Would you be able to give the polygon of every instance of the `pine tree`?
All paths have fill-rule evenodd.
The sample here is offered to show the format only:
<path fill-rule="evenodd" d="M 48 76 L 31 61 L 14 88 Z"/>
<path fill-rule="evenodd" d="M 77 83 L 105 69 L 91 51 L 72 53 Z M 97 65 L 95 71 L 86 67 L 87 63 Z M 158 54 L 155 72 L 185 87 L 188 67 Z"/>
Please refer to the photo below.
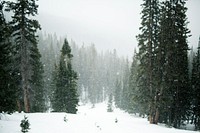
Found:
<path fill-rule="evenodd" d="M 177 85 L 174 93 L 176 96 L 175 101 L 176 107 L 175 114 L 174 127 L 180 127 L 181 123 L 182 125 L 184 121 L 188 119 L 190 107 L 190 96 L 189 79 L 188 60 L 188 44 L 187 39 L 190 35 L 189 34 L 190 32 L 188 28 L 187 27 L 188 21 L 187 23 L 187 18 L 186 14 L 187 8 L 185 7 L 186 1 L 187 0 L 178 0 L 180 1 L 175 1 L 175 22 L 176 20 L 175 27 L 176 31 L 175 34 L 176 40 L 175 38 L 177 52 L 176 65 L 176 71 L 178 72 L 176 76 L 178 77 L 178 85 Z"/>
<path fill-rule="evenodd" d="M 187 53 L 188 47 L 187 40 L 189 31 L 187 28 L 187 23 L 186 12 L 187 8 L 185 6 L 185 1 L 175 1 L 166 1 L 162 7 L 161 27 L 160 38 L 159 54 L 159 58 L 162 62 L 159 70 L 161 75 L 160 77 L 160 81 L 162 92 L 159 92 L 162 98 L 161 97 L 162 112 L 159 113 L 162 115 L 162 120 L 164 120 L 168 125 L 176 127 L 180 127 L 183 121 L 187 119 L 188 112 L 190 107 L 189 84 L 188 61 Z"/>
<path fill-rule="evenodd" d="M 19 74 L 21 77 L 21 82 L 20 80 L 22 86 L 18 88 L 22 88 L 23 92 L 23 96 L 24 102 L 25 112 L 30 112 L 30 95 L 31 85 L 30 81 L 32 80 L 31 78 L 34 70 L 32 69 L 33 67 L 31 64 L 31 60 L 35 60 L 31 58 L 31 54 L 36 54 L 31 50 L 37 43 L 37 41 L 35 33 L 36 33 L 37 29 L 40 29 L 40 26 L 37 20 L 33 20 L 32 18 L 37 14 L 37 11 L 38 5 L 36 5 L 35 0 L 28 1 L 26 0 L 18 0 L 15 2 L 8 2 L 9 7 L 10 8 L 6 10 L 10 10 L 14 12 L 14 15 L 12 16 L 12 20 L 10 23 L 12 24 L 13 30 L 12 35 L 15 41 L 15 55 L 13 55 L 17 58 L 15 60 L 18 68 Z"/>
<path fill-rule="evenodd" d="M 199 39 L 198 50 L 196 55 L 195 56 L 193 60 L 193 67 L 192 71 L 191 84 L 192 85 L 191 88 L 193 92 L 192 96 L 193 98 L 192 103 L 192 105 L 193 109 L 192 107 L 193 117 L 194 117 L 192 121 L 195 125 L 195 129 L 198 130 L 200 129 L 200 102 L 199 103 L 200 99 L 200 82 L 199 84 L 200 76 L 200 37 Z"/>
<path fill-rule="evenodd" d="M 157 0 L 144 0 L 144 2 L 142 5 L 143 10 L 142 11 L 142 20 L 140 29 L 142 33 L 137 36 L 138 42 L 139 51 L 137 55 L 138 58 L 140 62 L 138 68 L 138 77 L 137 81 L 138 85 L 138 96 L 139 94 L 141 100 L 140 102 L 143 107 L 141 107 L 147 110 L 143 112 L 148 112 L 149 116 L 149 119 L 150 123 L 157 123 L 155 119 L 156 110 L 154 101 L 154 97 L 156 93 L 156 88 L 155 71 L 154 66 L 155 68 L 155 59 L 156 54 L 155 52 L 158 46 L 159 22 L 159 1 Z"/>
<path fill-rule="evenodd" d="M 6 2 L 5 1 L 1 1 L 0 4 L 0 63 L 1 61 L 0 68 L 0 82 L 1 80 L 0 87 L 0 92 L 1 90 L 0 97 L 0 113 L 3 112 L 12 113 L 16 108 L 16 95 L 15 76 L 13 70 L 13 62 L 12 58 L 13 50 L 11 42 L 11 27 L 6 21 L 4 15 L 3 9 Z"/>
<path fill-rule="evenodd" d="M 169 3 L 168 1 L 163 4 L 162 2 L 161 10 L 161 14 L 159 24 L 160 24 L 159 39 L 159 44 L 156 50 L 155 51 L 157 55 L 155 59 L 155 72 L 156 70 L 155 76 L 156 74 L 155 80 L 157 81 L 156 84 L 157 89 L 156 92 L 154 100 L 156 107 L 156 121 L 167 123 L 168 121 L 168 116 L 166 115 L 169 110 L 168 105 L 170 102 L 171 96 L 169 91 L 170 89 L 169 84 L 167 87 L 167 82 L 171 77 L 166 78 L 166 67 L 168 63 L 168 62 L 165 61 L 168 59 L 167 55 L 168 57 L 167 51 L 170 52 L 168 48 L 167 50 L 167 46 L 171 46 L 172 43 L 170 38 L 173 36 L 173 32 L 171 14 L 171 8 Z"/>
<path fill-rule="evenodd" d="M 30 124 L 28 120 L 28 117 L 24 116 L 24 117 L 23 121 L 22 119 L 20 124 L 21 130 L 22 133 L 27 133 L 30 129 Z"/>
<path fill-rule="evenodd" d="M 63 111 L 69 113 L 75 113 L 77 112 L 78 100 L 77 90 L 77 86 L 76 79 L 77 81 L 77 76 L 76 72 L 72 69 L 72 66 L 71 61 L 73 56 L 71 53 L 71 49 L 69 45 L 67 40 L 65 38 L 64 43 L 61 52 L 60 60 L 58 68 L 56 82 L 56 86 L 54 94 L 54 99 L 52 103 L 53 104 L 52 106 L 54 111 L 61 112 Z"/>

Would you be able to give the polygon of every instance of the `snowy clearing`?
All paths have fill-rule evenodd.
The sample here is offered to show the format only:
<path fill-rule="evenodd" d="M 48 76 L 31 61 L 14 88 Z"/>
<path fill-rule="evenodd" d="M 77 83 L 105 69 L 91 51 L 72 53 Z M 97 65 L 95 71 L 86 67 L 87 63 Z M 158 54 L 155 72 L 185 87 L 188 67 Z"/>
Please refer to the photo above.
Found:
<path fill-rule="evenodd" d="M 21 121 L 24 117 L 24 115 L 28 116 L 28 119 L 31 125 L 30 128 L 29 133 L 86 133 L 125 133 L 123 132 L 130 133 L 193 133 L 197 133 L 193 131 L 180 130 L 172 128 L 168 128 L 162 125 L 155 125 L 149 124 L 146 118 L 142 118 L 131 115 L 122 111 L 118 109 L 114 109 L 114 112 L 107 112 L 107 104 L 97 104 L 93 109 L 91 105 L 84 106 L 80 106 L 77 114 L 57 113 L 31 113 L 27 114 L 23 113 L 15 113 L 11 115 L 5 115 L 1 116 L 3 120 L 0 120 L 0 133 L 20 133 L 21 128 L 19 127 Z M 64 117 L 66 117 L 66 122 L 64 121 Z"/>

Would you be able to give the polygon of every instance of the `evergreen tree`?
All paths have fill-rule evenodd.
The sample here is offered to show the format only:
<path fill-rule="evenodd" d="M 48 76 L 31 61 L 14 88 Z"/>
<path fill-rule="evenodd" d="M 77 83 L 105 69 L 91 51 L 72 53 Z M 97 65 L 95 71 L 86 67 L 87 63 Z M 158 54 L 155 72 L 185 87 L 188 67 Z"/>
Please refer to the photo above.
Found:
<path fill-rule="evenodd" d="M 157 81 L 157 89 L 155 97 L 156 108 L 156 112 L 158 112 L 159 116 L 156 116 L 157 121 L 167 123 L 168 121 L 169 116 L 167 115 L 169 111 L 169 107 L 168 105 L 170 104 L 171 100 L 172 93 L 170 93 L 170 83 L 168 86 L 167 83 L 169 79 L 170 81 L 171 77 L 168 77 L 166 79 L 167 67 L 169 62 L 165 62 L 168 60 L 168 57 L 167 57 L 171 50 L 167 49 L 167 47 L 172 45 L 172 40 L 171 40 L 174 33 L 172 26 L 172 21 L 171 17 L 172 15 L 170 2 L 168 1 L 164 2 L 163 1 L 161 8 L 160 25 L 159 40 L 159 44 L 156 50 L 157 55 L 155 59 L 155 64 L 156 76 L 155 80 Z M 169 72 L 168 76 L 171 74 Z M 173 69 L 173 68 L 174 67 L 170 68 Z"/>
<path fill-rule="evenodd" d="M 190 101 L 189 87 L 189 83 L 188 60 L 187 53 L 188 47 L 187 40 L 189 31 L 187 28 L 187 22 L 186 13 L 187 9 L 185 6 L 185 1 L 175 1 L 171 0 L 173 1 L 168 1 L 164 2 L 163 11 L 164 9 L 163 16 L 161 22 L 161 46 L 163 46 L 165 51 L 161 51 L 165 55 L 163 60 L 164 60 L 162 68 L 163 68 L 163 76 L 162 80 L 164 81 L 163 85 L 164 85 L 162 97 L 166 99 L 164 108 L 166 108 L 167 112 L 165 112 L 165 119 L 168 118 L 168 124 L 179 128 L 183 121 L 187 119 L 188 114 L 190 105 L 189 101 Z"/>
<path fill-rule="evenodd" d="M 77 76 L 76 72 L 72 69 L 72 66 L 71 61 L 73 56 L 71 53 L 71 49 L 69 45 L 67 40 L 65 38 L 64 43 L 61 52 L 60 60 L 58 68 L 56 82 L 56 86 L 54 94 L 54 98 L 52 104 L 53 110 L 59 112 L 63 111 L 69 113 L 76 113 L 77 111 L 78 101 L 77 88 L 77 84 L 76 79 L 77 81 Z"/>
<path fill-rule="evenodd" d="M 140 97 L 140 101 L 139 101 L 143 107 L 141 107 L 147 110 L 143 112 L 148 112 L 149 116 L 149 119 L 150 123 L 157 123 L 156 119 L 155 118 L 156 110 L 154 102 L 154 97 L 156 93 L 156 89 L 157 87 L 155 81 L 156 83 L 155 76 L 155 70 L 154 68 L 156 64 L 155 63 L 156 54 L 155 52 L 158 46 L 159 23 L 159 1 L 157 0 L 144 0 L 144 2 L 142 5 L 143 10 L 142 11 L 142 20 L 141 24 L 142 26 L 140 28 L 141 32 L 142 33 L 137 36 L 138 42 L 139 51 L 137 55 L 138 58 L 140 62 L 138 68 L 138 80 L 137 78 L 138 86 L 138 94 Z"/>
<path fill-rule="evenodd" d="M 192 75 L 191 80 L 191 85 L 193 86 L 191 86 L 193 93 L 192 98 L 193 96 L 192 105 L 193 117 L 194 117 L 192 121 L 195 125 L 195 129 L 198 130 L 200 129 L 200 82 L 199 84 L 200 78 L 200 37 L 199 40 L 198 49 L 197 53 L 194 58 L 193 63 Z"/>
<path fill-rule="evenodd" d="M 25 112 L 30 112 L 30 95 L 31 85 L 30 81 L 32 80 L 31 78 L 33 74 L 33 67 L 31 62 L 34 60 L 31 56 L 31 54 L 35 54 L 37 53 L 33 53 L 32 49 L 37 49 L 36 47 L 37 41 L 35 33 L 36 33 L 37 29 L 40 29 L 40 26 L 37 20 L 33 20 L 32 18 L 37 14 L 37 11 L 38 5 L 36 5 L 35 0 L 28 1 L 26 0 L 18 0 L 15 2 L 8 2 L 9 7 L 10 8 L 6 10 L 10 10 L 13 11 L 14 15 L 12 17 L 12 21 L 10 22 L 12 25 L 13 32 L 12 34 L 15 41 L 15 58 L 16 64 L 18 64 L 19 74 L 21 77 L 21 87 L 23 91 L 23 96 L 24 102 Z"/>
<path fill-rule="evenodd" d="M 0 63 L 0 82 L 1 80 L 0 87 L 0 92 L 1 90 L 0 97 L 0 113 L 2 112 L 6 112 L 10 113 L 14 111 L 16 106 L 16 89 L 14 85 L 13 71 L 12 56 L 12 52 L 11 37 L 11 28 L 9 24 L 7 23 L 6 22 L 5 17 L 4 19 L 3 7 L 5 3 L 5 1 L 1 1 L 0 4 Z"/>
<path fill-rule="evenodd" d="M 22 133 L 27 133 L 30 129 L 30 124 L 28 120 L 28 117 L 24 116 L 24 117 L 23 121 L 22 119 L 20 124 L 21 130 Z"/>

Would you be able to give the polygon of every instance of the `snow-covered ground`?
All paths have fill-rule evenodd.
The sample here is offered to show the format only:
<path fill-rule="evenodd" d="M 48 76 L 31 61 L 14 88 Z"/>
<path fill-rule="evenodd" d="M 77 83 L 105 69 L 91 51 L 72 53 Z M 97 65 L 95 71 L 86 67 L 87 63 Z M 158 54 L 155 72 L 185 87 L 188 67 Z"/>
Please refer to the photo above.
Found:
<path fill-rule="evenodd" d="M 0 133 L 21 133 L 20 123 L 25 114 L 27 116 L 29 121 L 31 125 L 30 128 L 29 133 L 125 133 L 181 133 L 194 133 L 192 131 L 180 130 L 172 128 L 168 128 L 164 126 L 160 125 L 154 125 L 147 122 L 146 118 L 142 118 L 125 113 L 119 109 L 115 109 L 114 112 L 110 113 L 107 112 L 107 105 L 105 103 L 97 104 L 93 109 L 91 105 L 84 106 L 80 106 L 77 114 L 57 113 L 31 113 L 27 114 L 23 113 L 15 113 L 11 115 L 1 115 L 2 120 L 0 120 Z M 67 121 L 64 121 L 64 117 L 66 117 Z"/>

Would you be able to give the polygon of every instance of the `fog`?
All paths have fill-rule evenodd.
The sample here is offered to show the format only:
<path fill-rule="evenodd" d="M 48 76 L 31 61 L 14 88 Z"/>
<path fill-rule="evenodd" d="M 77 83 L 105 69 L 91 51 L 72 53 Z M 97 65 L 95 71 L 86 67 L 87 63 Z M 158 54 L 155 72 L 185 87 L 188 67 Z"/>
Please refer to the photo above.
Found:
<path fill-rule="evenodd" d="M 111 50 L 116 49 L 119 55 L 127 56 L 132 58 L 133 50 L 137 45 L 136 35 L 140 33 L 139 30 L 141 19 L 140 21 L 141 15 L 140 16 L 142 0 L 79 0 L 38 0 L 39 8 L 39 20 L 42 27 L 42 30 L 48 33 L 55 33 L 59 36 L 67 36 L 68 40 L 73 39 L 77 44 L 81 45 L 83 44 L 88 45 L 94 43 L 98 50 L 105 50 L 109 49 Z M 200 7 L 199 9 L 200 1 L 198 0 L 191 0 L 187 2 L 188 12 L 188 21 L 190 22 L 188 26 L 191 31 L 192 37 L 189 38 L 189 46 L 193 45 L 196 47 L 198 42 L 198 38 L 200 33 L 200 28 L 198 28 L 198 24 L 200 24 L 200 19 L 197 14 L 200 12 Z"/>

